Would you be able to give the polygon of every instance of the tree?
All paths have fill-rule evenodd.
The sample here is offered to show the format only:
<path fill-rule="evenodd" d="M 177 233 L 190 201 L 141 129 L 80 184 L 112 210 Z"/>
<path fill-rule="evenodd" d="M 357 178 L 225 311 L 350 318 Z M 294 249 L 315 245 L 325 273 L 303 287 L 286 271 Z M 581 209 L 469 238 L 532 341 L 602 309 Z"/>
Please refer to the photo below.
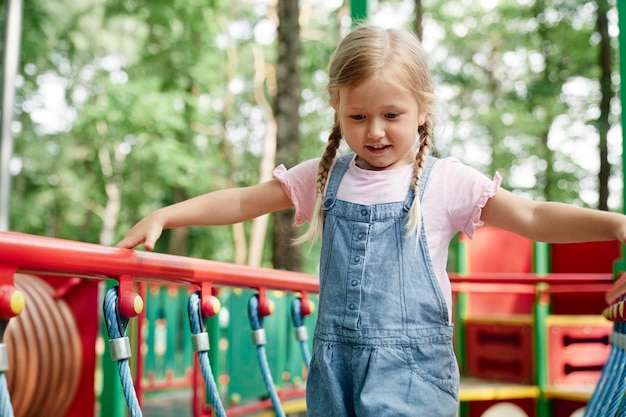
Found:
<path fill-rule="evenodd" d="M 592 109 L 598 105 L 600 67 L 589 50 L 596 31 L 595 22 L 589 15 L 590 3 L 576 0 L 542 0 L 523 5 L 512 1 L 500 2 L 488 8 L 485 2 L 465 2 L 466 9 L 456 3 L 433 1 L 425 2 L 429 28 L 425 32 L 439 36 L 437 47 L 432 53 L 445 100 L 444 105 L 452 120 L 452 128 L 447 127 L 440 148 L 453 155 L 462 156 L 465 161 L 485 172 L 501 171 L 504 175 L 506 187 L 534 198 L 565 201 L 582 204 L 580 183 L 584 184 L 589 175 L 574 152 L 589 136 L 588 124 L 593 122 Z"/>
<path fill-rule="evenodd" d="M 299 161 L 300 123 L 301 73 L 299 65 L 301 51 L 300 30 L 299 20 L 300 12 L 298 0 L 280 0 L 278 4 L 278 14 L 279 18 L 278 37 L 277 87 L 275 101 L 275 110 L 277 126 L 277 160 L 289 167 L 296 165 Z M 297 271 L 302 270 L 302 256 L 299 247 L 295 247 L 291 244 L 296 232 L 292 226 L 293 218 L 293 210 L 285 210 L 274 215 L 273 240 L 273 264 L 275 268 Z"/>

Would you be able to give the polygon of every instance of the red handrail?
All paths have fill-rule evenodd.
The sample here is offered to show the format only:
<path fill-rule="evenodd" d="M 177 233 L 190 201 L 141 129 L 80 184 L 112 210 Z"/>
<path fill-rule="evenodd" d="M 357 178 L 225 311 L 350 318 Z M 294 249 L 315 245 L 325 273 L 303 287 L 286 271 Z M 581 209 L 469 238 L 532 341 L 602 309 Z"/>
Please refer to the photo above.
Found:
<path fill-rule="evenodd" d="M 473 273 L 469 274 L 448 274 L 452 283 L 470 283 L 493 284 L 537 284 L 541 283 L 574 285 L 579 284 L 611 284 L 613 281 L 613 274 L 609 273 L 551 273 L 547 274 L 525 273 Z"/>
<path fill-rule="evenodd" d="M 201 285 L 206 282 L 216 285 L 256 288 L 264 287 L 270 289 L 290 291 L 302 291 L 316 293 L 320 290 L 317 277 L 301 273 L 256 267 L 252 267 L 194 258 L 133 250 L 13 232 L 0 232 L 0 266 L 12 270 L 26 273 L 71 276 L 87 278 L 103 278 L 116 279 L 122 276 L 132 276 L 136 281 L 167 284 L 177 283 Z M 2 282 L 9 274 L 0 274 L 0 284 L 13 282 Z"/>

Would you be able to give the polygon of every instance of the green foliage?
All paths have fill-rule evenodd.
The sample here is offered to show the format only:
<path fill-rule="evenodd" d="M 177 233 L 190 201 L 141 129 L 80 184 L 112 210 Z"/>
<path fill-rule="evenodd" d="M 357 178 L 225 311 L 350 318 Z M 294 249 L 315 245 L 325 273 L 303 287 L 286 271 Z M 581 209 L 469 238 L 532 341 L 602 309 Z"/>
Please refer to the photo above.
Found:
<path fill-rule="evenodd" d="M 158 207 L 218 188 L 249 185 L 258 181 L 258 163 L 264 138 L 264 121 L 253 96 L 254 48 L 262 50 L 268 66 L 276 60 L 276 41 L 265 28 L 275 25 L 273 12 L 267 3 L 242 0 L 177 0 L 166 2 L 100 0 L 78 2 L 33 0 L 25 2 L 20 75 L 16 101 L 15 158 L 22 165 L 13 182 L 11 228 L 18 231 L 98 243 L 102 229 L 112 226 L 118 239 L 134 222 Z M 589 204 L 578 197 L 581 191 L 593 189 L 587 163 L 573 150 L 586 143 L 594 124 L 599 96 L 594 3 L 582 0 L 498 1 L 489 9 L 488 2 L 424 0 L 424 41 L 439 87 L 436 146 L 442 156 L 453 155 L 487 173 L 502 172 L 507 187 L 532 197 Z M 320 156 L 333 121 L 325 90 L 327 62 L 345 27 L 345 9 L 329 9 L 323 4 L 302 2 L 302 92 L 300 136 L 301 160 Z M 189 229 L 189 255 L 227 261 L 234 256 L 230 227 Z M 120 207 L 114 225 L 105 223 L 103 213 L 112 209 L 111 187 L 120 191 Z M 394 1 L 375 4 L 372 10 L 406 10 L 406 2 Z M 305 261 L 307 271 L 315 273 L 317 255 L 314 250 Z M 168 251 L 168 232 L 156 250 Z M 264 94 L 272 101 L 272 73 Z"/>

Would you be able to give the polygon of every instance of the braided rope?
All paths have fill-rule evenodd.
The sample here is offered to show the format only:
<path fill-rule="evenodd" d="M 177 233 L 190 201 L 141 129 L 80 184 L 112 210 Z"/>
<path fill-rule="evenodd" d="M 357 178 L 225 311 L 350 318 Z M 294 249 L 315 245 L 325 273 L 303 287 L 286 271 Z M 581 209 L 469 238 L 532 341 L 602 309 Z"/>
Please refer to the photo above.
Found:
<path fill-rule="evenodd" d="M 297 333 L 300 329 L 304 327 L 301 307 L 302 303 L 300 298 L 295 298 L 292 300 L 291 311 L 292 321 Z M 308 346 L 307 340 L 305 339 L 298 338 L 301 354 L 306 367 L 309 369 L 310 362 L 311 358 Z"/>
<path fill-rule="evenodd" d="M 208 342 L 206 347 L 197 350 L 198 358 L 205 383 L 207 392 L 217 417 L 226 417 L 226 413 L 222 402 L 219 393 L 213 374 L 210 363 L 208 353 Z M 193 335 L 202 335 L 205 331 L 205 327 L 202 319 L 201 306 L 201 301 L 200 292 L 197 291 L 191 294 L 188 304 L 188 310 L 190 325 L 190 329 Z M 208 334 L 205 339 L 208 341 Z"/>
<path fill-rule="evenodd" d="M 8 356 L 7 345 L 3 342 L 4 334 L 9 323 L 9 320 L 1 320 L 0 323 L 0 397 L 0 417 L 14 417 L 14 411 L 10 396 L 5 372 L 9 369 L 9 360 Z"/>
<path fill-rule="evenodd" d="M 257 357 L 261 370 L 262 376 L 272 402 L 276 417 L 285 417 L 285 416 L 271 373 L 265 349 L 265 341 L 261 341 L 255 340 Z M 259 334 L 255 332 L 263 330 L 260 316 L 259 315 L 259 301 L 257 295 L 253 295 L 250 299 L 248 305 L 248 314 L 252 330 L 254 335 Z"/>
<path fill-rule="evenodd" d="M 585 409 L 584 417 L 610 417 L 619 416 L 626 417 L 626 406 L 624 403 L 624 394 L 626 387 L 626 353 L 620 339 L 624 337 L 625 324 L 621 322 L 615 322 L 614 329 L 611 339 L 611 350 L 593 394 Z"/>
<path fill-rule="evenodd" d="M 108 335 L 111 340 L 123 338 L 125 334 L 129 320 L 123 317 L 119 314 L 118 303 L 118 285 L 107 291 L 104 299 L 103 308 Z M 141 417 L 142 413 L 133 383 L 128 358 L 117 359 L 118 371 L 122 388 L 131 417 Z"/>
<path fill-rule="evenodd" d="M 11 401 L 7 383 L 6 376 L 4 372 L 0 372 L 0 417 L 14 417 L 14 412 Z"/>

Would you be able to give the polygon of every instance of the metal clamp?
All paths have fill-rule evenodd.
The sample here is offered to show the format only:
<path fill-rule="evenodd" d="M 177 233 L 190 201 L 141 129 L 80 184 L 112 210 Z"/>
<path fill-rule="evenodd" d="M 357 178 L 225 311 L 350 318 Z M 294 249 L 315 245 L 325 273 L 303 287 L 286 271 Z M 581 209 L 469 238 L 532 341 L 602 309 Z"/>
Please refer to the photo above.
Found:
<path fill-rule="evenodd" d="M 10 369 L 9 368 L 9 362 L 7 346 L 5 343 L 0 343 L 0 372 L 5 372 Z"/>
<path fill-rule="evenodd" d="M 111 352 L 111 357 L 113 361 L 118 361 L 128 359 L 132 356 L 130 342 L 128 337 L 122 337 L 118 338 L 114 338 L 109 340 L 109 345 Z"/>
<path fill-rule="evenodd" d="M 296 337 L 299 342 L 303 342 L 308 340 L 308 332 L 306 326 L 300 326 L 296 328 L 295 329 L 295 333 Z"/>
<path fill-rule="evenodd" d="M 209 337 L 207 332 L 201 332 L 203 333 L 192 334 L 192 345 L 195 352 L 205 352 L 210 350 L 210 344 Z"/>
<path fill-rule="evenodd" d="M 266 345 L 267 341 L 265 330 L 266 329 L 260 328 L 262 329 L 254 330 L 252 332 L 252 340 L 254 345 L 257 346 L 262 345 Z"/>

